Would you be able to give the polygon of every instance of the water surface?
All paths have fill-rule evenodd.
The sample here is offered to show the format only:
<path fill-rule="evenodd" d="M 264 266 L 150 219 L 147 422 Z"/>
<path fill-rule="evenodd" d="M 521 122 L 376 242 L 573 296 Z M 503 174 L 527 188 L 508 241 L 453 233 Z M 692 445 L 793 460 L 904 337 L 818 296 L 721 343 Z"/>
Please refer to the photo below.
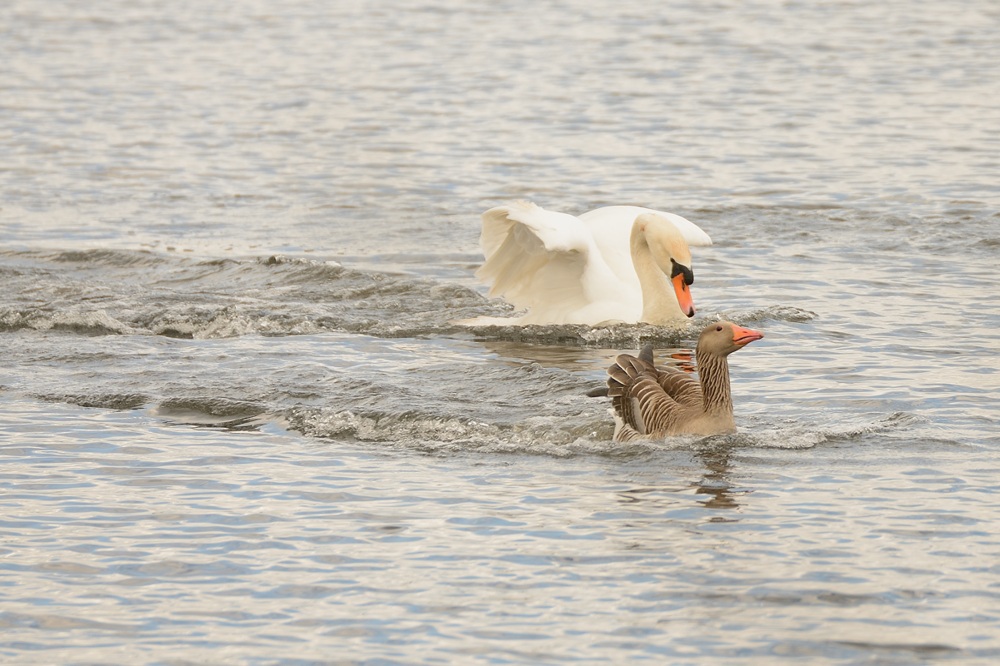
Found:
<path fill-rule="evenodd" d="M 735 663 L 993 663 L 1000 655 L 1000 485 L 1000 350 L 996 279 L 1000 73 L 991 57 L 1000 14 L 985 3 L 703 3 L 571 2 L 548 7 L 512 0 L 472 9 L 463 3 L 171 3 L 32 3 L 15 0 L 0 9 L 0 350 L 0 486 L 4 500 L 0 531 L 0 655 L 15 663 Z M 571 213 L 620 202 L 664 208 L 696 221 L 716 242 L 694 252 L 696 319 L 683 327 L 461 327 L 455 320 L 510 312 L 477 283 L 479 211 L 517 197 Z M 614 355 L 652 341 L 664 361 L 689 359 L 699 327 L 722 316 L 767 334 L 731 359 L 738 434 L 615 445 L 607 402 L 586 397 Z"/>

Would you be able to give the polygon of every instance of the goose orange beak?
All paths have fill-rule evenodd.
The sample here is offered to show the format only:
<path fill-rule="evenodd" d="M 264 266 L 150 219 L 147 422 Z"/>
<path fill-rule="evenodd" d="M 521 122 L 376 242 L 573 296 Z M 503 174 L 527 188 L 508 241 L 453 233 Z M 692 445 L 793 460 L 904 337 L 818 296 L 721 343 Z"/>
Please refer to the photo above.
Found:
<path fill-rule="evenodd" d="M 685 282 L 683 274 L 678 274 L 671 278 L 671 279 L 680 308 L 687 317 L 693 317 L 695 313 L 695 309 L 689 287 Z"/>
<path fill-rule="evenodd" d="M 755 330 L 744 328 L 734 324 L 732 327 L 733 329 L 733 343 L 741 347 L 754 341 L 762 339 L 764 337 L 763 333 Z"/>

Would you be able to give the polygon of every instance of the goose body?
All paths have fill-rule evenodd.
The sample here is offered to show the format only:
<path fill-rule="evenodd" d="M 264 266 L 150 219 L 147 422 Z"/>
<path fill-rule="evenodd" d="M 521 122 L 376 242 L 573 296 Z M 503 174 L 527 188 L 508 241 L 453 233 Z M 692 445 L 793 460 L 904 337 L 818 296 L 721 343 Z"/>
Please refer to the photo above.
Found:
<path fill-rule="evenodd" d="M 607 395 L 611 397 L 616 424 L 614 440 L 618 442 L 683 434 L 710 435 L 735 431 L 728 362 L 729 354 L 762 337 L 762 333 L 727 322 L 716 322 L 706 327 L 699 337 L 696 353 L 698 379 L 679 369 L 668 367 L 657 368 L 654 364 L 651 345 L 645 347 L 638 357 L 622 353 L 608 369 Z"/>
<path fill-rule="evenodd" d="M 711 238 L 695 224 L 678 215 L 635 206 L 609 206 L 576 216 L 547 210 L 529 202 L 516 202 L 484 211 L 480 241 L 485 259 L 476 275 L 490 285 L 489 296 L 500 296 L 525 313 L 515 318 L 479 318 L 464 323 L 569 324 L 594 325 L 613 322 L 662 324 L 680 321 L 695 314 L 689 288 L 693 280 L 689 245 L 711 245 Z"/>

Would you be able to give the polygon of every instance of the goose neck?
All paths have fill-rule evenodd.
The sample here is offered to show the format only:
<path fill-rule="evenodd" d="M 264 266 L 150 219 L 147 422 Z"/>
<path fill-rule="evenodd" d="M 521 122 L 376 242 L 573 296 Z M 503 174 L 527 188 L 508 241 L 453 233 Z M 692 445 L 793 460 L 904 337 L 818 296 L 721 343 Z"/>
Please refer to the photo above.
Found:
<path fill-rule="evenodd" d="M 697 357 L 698 371 L 702 390 L 704 411 L 707 413 L 725 415 L 731 415 L 733 410 L 728 362 L 726 357 L 708 353 L 698 352 Z"/>

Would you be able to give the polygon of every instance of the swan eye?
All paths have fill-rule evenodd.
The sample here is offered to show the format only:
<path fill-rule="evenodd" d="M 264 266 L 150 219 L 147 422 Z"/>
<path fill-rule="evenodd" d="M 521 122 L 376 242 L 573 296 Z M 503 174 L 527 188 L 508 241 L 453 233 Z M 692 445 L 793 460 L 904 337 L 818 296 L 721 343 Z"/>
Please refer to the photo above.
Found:
<path fill-rule="evenodd" d="M 687 285 L 693 284 L 694 279 L 692 270 L 680 264 L 671 257 L 672 270 L 671 271 L 671 279 L 679 275 L 683 275 L 683 282 Z"/>

